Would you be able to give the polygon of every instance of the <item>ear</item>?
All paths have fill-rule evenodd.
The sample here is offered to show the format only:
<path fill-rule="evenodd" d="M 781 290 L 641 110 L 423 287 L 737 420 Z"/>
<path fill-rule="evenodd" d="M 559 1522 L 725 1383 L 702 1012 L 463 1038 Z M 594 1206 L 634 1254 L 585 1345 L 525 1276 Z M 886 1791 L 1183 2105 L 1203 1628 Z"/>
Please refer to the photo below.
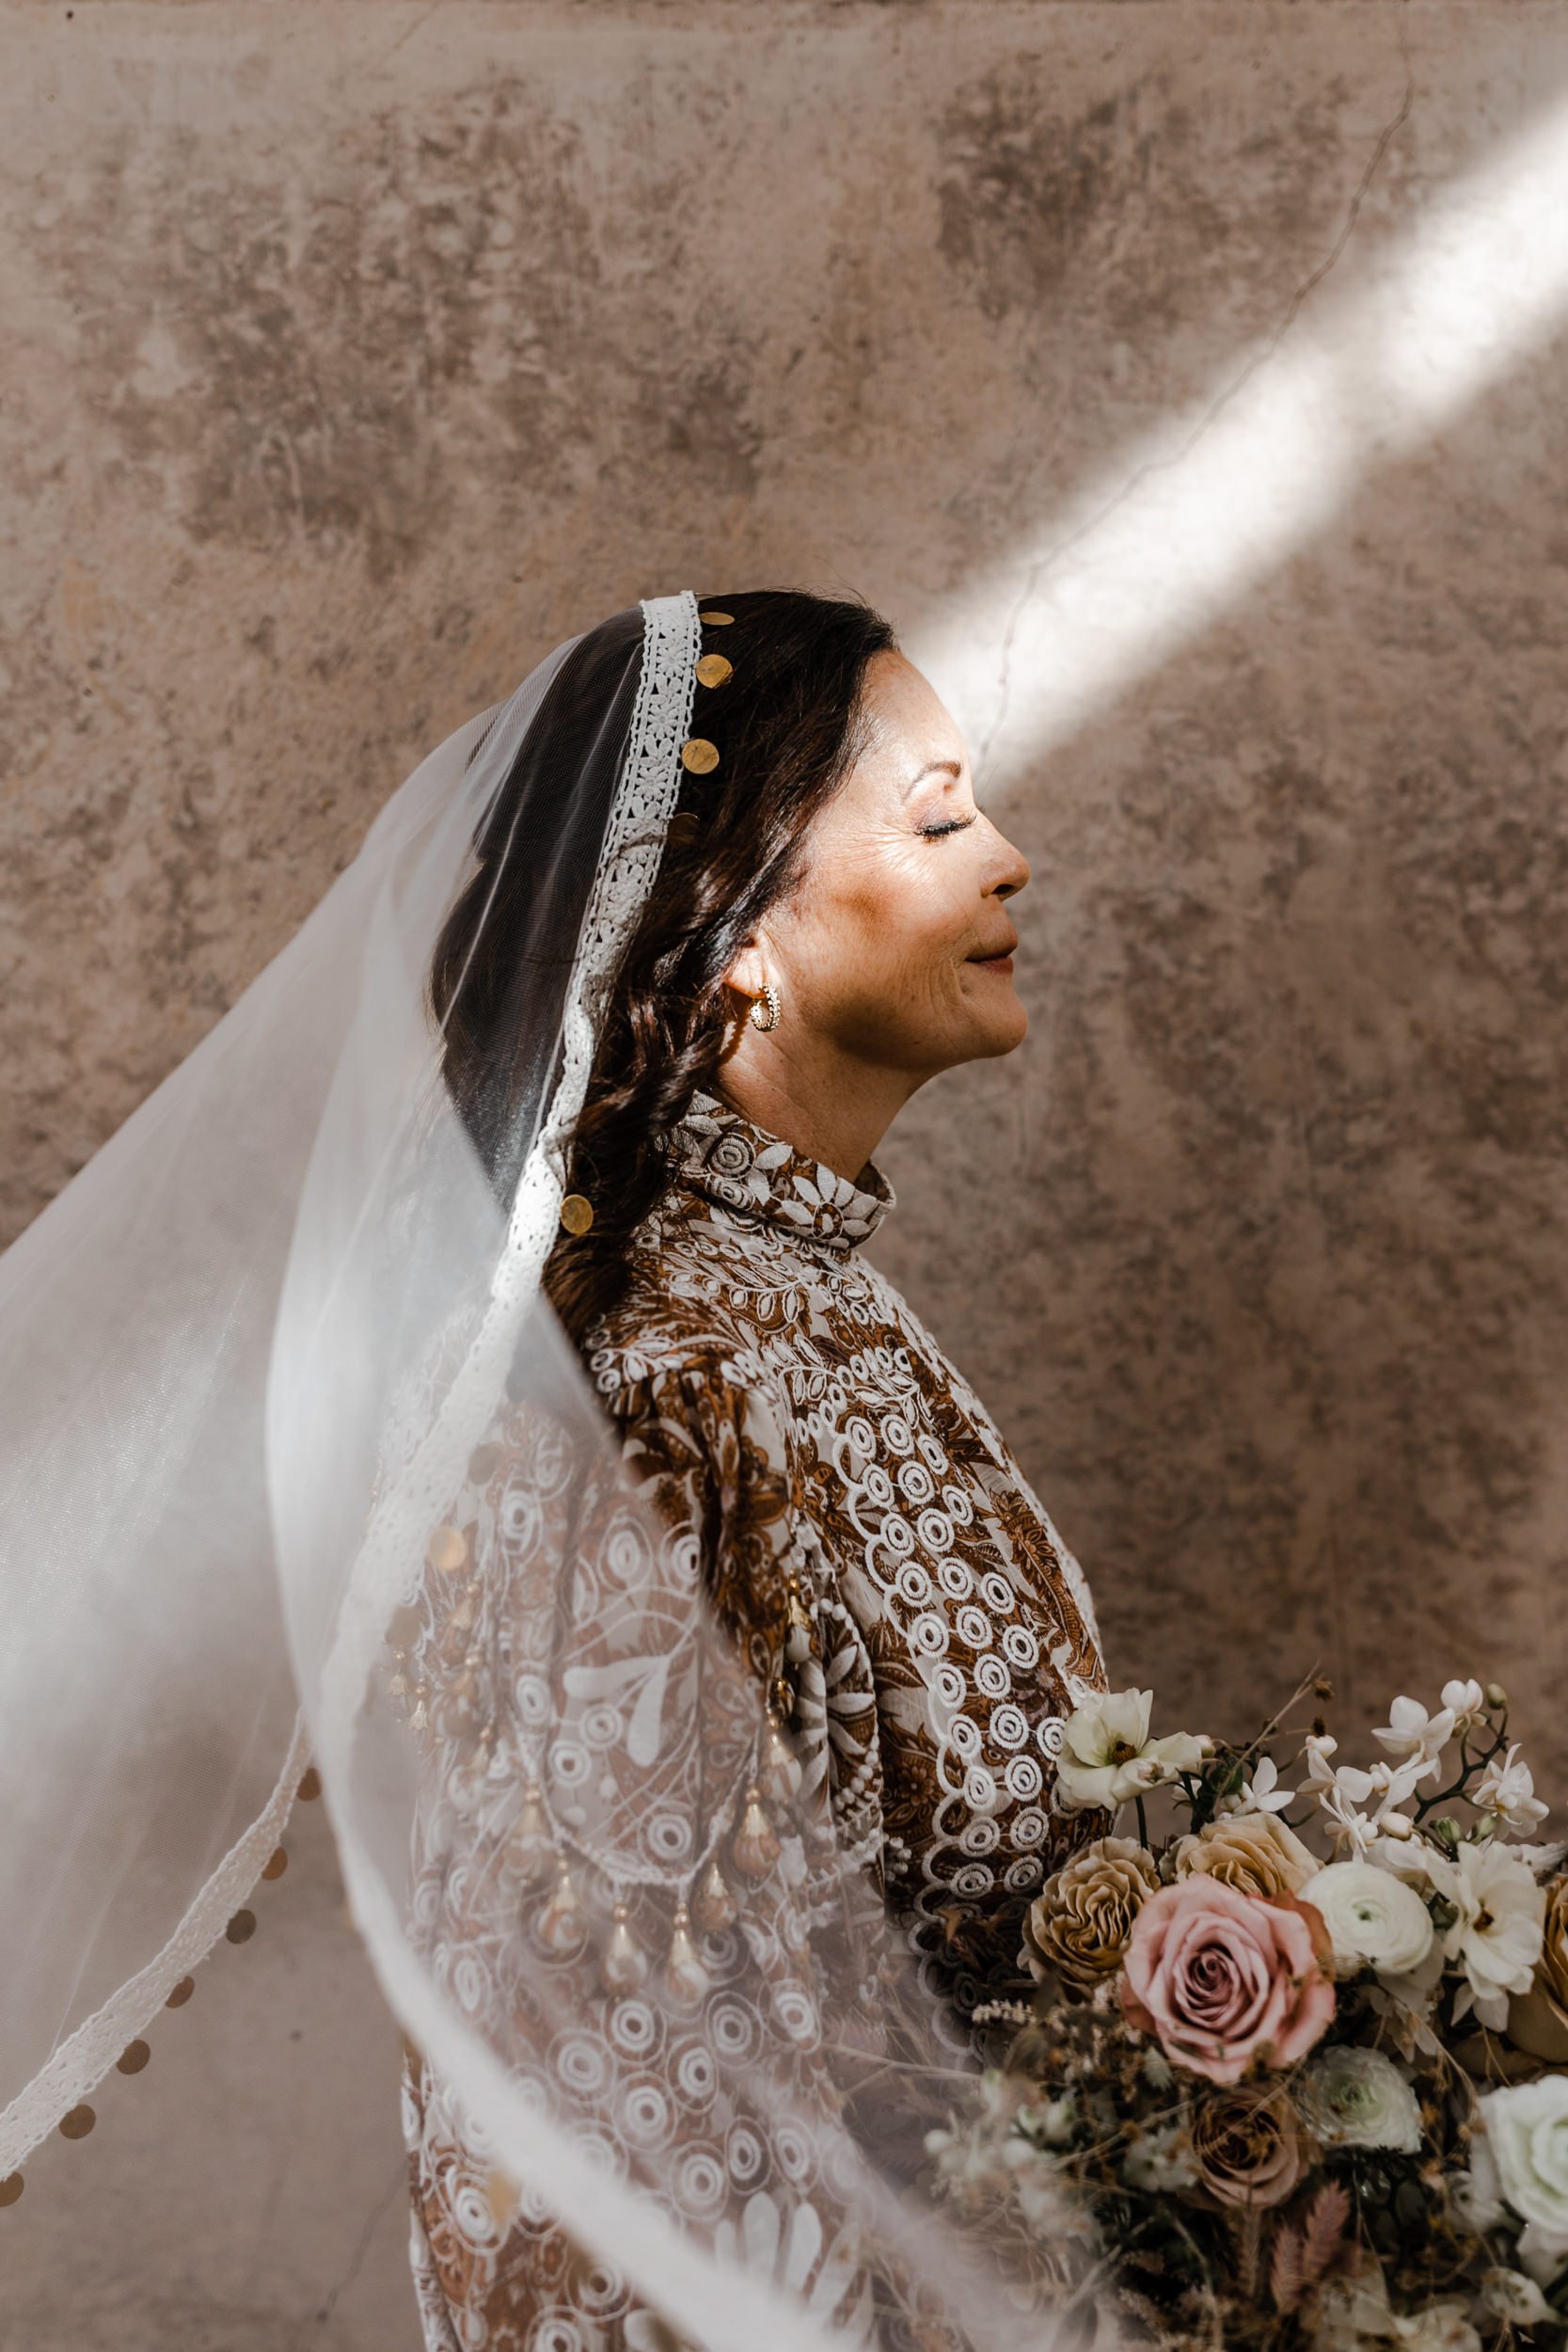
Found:
<path fill-rule="evenodd" d="M 753 1000 L 762 994 L 768 976 L 763 946 L 758 939 L 752 938 L 740 948 L 723 977 L 726 986 L 748 1000 Z"/>

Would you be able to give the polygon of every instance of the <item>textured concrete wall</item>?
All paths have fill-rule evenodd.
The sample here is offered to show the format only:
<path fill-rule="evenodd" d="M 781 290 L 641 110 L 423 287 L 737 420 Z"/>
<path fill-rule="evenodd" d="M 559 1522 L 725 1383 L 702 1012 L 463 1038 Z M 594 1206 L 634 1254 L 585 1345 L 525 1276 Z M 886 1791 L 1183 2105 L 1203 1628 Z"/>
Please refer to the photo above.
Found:
<path fill-rule="evenodd" d="M 1021 1056 L 930 1089 L 885 1151 L 903 1205 L 878 1249 L 1002 1418 L 1096 1585 L 1115 1674 L 1161 1683 L 1164 1721 L 1241 1726 L 1319 1661 L 1359 1710 L 1469 1670 L 1509 1681 L 1541 1764 L 1568 1790 L 1562 1709 L 1568 1279 L 1561 1151 L 1564 1044 L 1563 293 L 1540 237 L 1568 106 L 1568 24 L 1557 3 L 1206 0 L 622 6 L 545 1 L 0 4 L 6 55 L 1 473 L 18 513 L 4 580 L 4 1215 L 17 1229 L 212 1023 L 311 904 L 418 752 L 569 631 L 642 593 L 847 580 L 886 607 L 986 752 L 984 789 L 1034 861 L 1022 973 L 1036 1025 Z M 243 2260 L 211 2169 L 184 2163 L 193 2251 L 182 2344 L 259 2347 L 403 2342 L 395 2211 L 366 2241 L 380 2304 L 326 2301 L 341 2253 L 289 2220 L 290 2143 L 274 2106 Z M 33 2350 L 152 2342 L 154 2168 L 119 2193 L 113 2297 L 73 2308 L 56 2263 L 91 2211 L 87 2151 L 57 2151 L 20 2233 Z M 310 2148 L 357 2152 L 343 2213 L 378 2180 L 388 2114 L 318 2092 L 288 2124 Z M 258 2039 L 279 2068 L 289 2049 L 258 1957 Z"/>

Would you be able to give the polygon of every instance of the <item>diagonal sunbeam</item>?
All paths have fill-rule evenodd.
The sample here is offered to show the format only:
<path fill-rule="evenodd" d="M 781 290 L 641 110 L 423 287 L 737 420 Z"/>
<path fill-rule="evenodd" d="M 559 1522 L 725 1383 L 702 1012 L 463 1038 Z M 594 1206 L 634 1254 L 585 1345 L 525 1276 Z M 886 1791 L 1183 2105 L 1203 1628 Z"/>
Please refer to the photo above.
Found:
<path fill-rule="evenodd" d="M 950 611 L 909 633 L 910 656 L 931 674 L 974 741 L 1006 776 L 1070 738 L 1132 679 L 1151 672 L 1331 521 L 1371 470 L 1418 448 L 1554 334 L 1568 306 L 1568 110 L 1558 110 L 1473 170 L 1445 184 L 1397 247 L 1369 262 L 1354 291 L 1308 300 L 1328 272 L 1321 266 L 1265 343 L 1213 392 L 1165 420 L 1054 516 L 1037 540 L 967 584 Z M 1357 197 L 1364 192 L 1408 105 L 1385 131 Z"/>

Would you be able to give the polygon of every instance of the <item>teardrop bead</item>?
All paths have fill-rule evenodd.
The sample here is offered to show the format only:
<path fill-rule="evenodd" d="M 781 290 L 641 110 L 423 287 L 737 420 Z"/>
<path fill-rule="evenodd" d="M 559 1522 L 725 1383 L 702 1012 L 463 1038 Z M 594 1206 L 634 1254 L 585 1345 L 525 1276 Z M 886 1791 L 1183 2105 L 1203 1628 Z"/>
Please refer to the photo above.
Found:
<path fill-rule="evenodd" d="M 633 1935 L 628 1923 L 626 1907 L 623 1902 L 614 1905 L 611 1931 L 601 1961 L 601 1980 L 607 1992 L 618 1996 L 627 1995 L 639 1988 L 646 1978 L 648 1964 L 646 1957 Z"/>
<path fill-rule="evenodd" d="M 760 1879 L 768 1874 L 781 1856 L 780 1841 L 762 1805 L 760 1790 L 754 1782 L 747 1788 L 744 1814 L 731 1844 L 731 1856 L 736 1867 L 747 1878 Z"/>
<path fill-rule="evenodd" d="M 537 1784 L 529 1787 L 520 1812 L 510 1835 L 509 1858 L 526 1887 L 541 1884 L 557 1865 L 556 1850 Z"/>
<path fill-rule="evenodd" d="M 693 1900 L 691 1914 L 699 1930 L 705 1934 L 721 1933 L 733 1926 L 739 1915 L 739 1904 L 716 1858 L 711 1861 L 697 1888 Z"/>
<path fill-rule="evenodd" d="M 787 1804 L 796 1797 L 802 1780 L 802 1768 L 776 1723 L 770 1720 L 768 1732 L 760 1779 L 765 1795 L 775 1804 Z"/>
<path fill-rule="evenodd" d="M 567 1867 L 562 1862 L 555 1889 L 539 1915 L 536 1931 L 541 1945 L 552 1957 L 568 1960 L 580 1951 L 587 1936 L 587 1923 Z"/>
<path fill-rule="evenodd" d="M 662 1976 L 663 1986 L 672 2003 L 678 2008 L 689 2009 L 698 2006 L 710 1987 L 711 1978 L 700 1958 L 690 1933 L 687 1909 L 683 1904 L 675 1911 L 668 1953 Z"/>

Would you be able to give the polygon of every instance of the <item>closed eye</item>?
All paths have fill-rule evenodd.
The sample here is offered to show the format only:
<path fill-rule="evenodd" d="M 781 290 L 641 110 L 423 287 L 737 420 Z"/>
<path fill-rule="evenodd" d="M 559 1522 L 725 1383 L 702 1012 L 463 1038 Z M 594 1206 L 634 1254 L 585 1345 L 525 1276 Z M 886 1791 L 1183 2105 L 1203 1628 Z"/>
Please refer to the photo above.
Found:
<path fill-rule="evenodd" d="M 973 816 L 965 818 L 945 820 L 939 823 L 919 828 L 922 838 L 938 839 L 965 829 L 976 820 Z"/>

